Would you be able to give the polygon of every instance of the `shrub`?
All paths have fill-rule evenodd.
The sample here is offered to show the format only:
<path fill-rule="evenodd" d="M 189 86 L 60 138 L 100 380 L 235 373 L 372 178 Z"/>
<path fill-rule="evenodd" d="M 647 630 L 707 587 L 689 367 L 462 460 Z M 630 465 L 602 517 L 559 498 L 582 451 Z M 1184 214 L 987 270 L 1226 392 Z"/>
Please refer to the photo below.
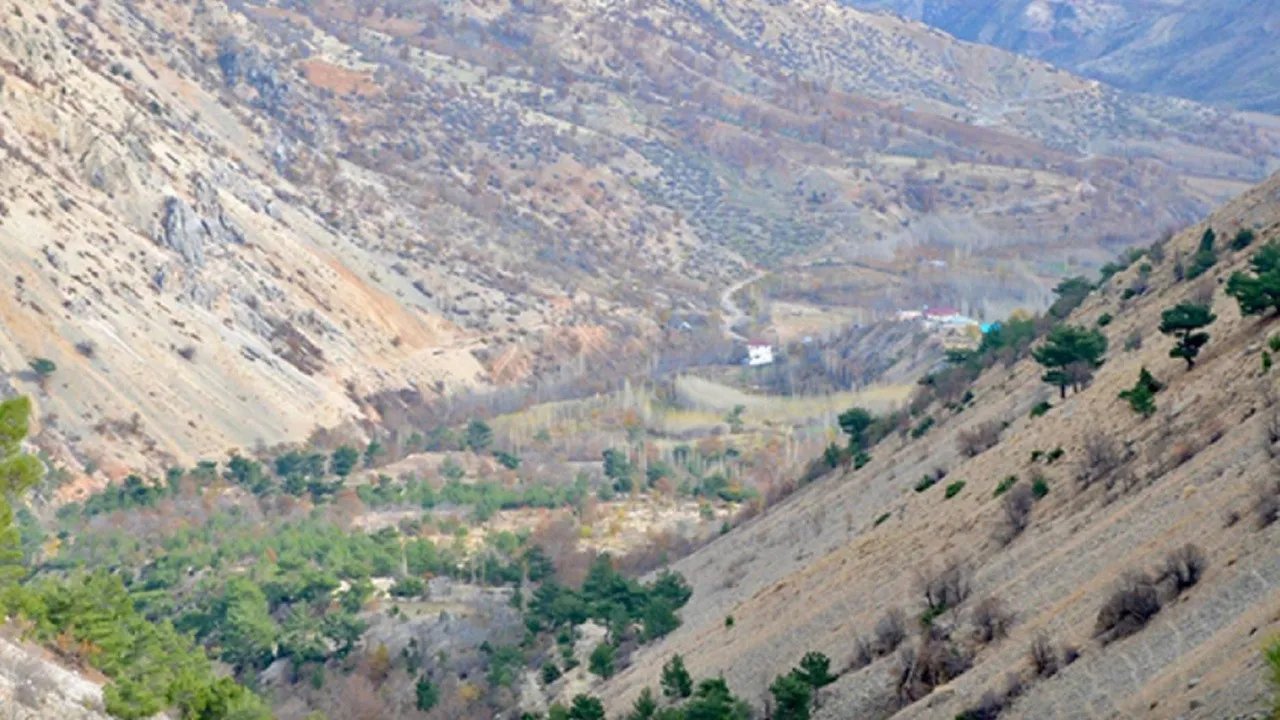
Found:
<path fill-rule="evenodd" d="M 1000 482 L 996 487 L 994 493 L 994 497 L 999 497 L 1009 491 L 1017 482 L 1019 478 L 1015 475 L 1010 475 Z"/>
<path fill-rule="evenodd" d="M 913 702 L 927 695 L 936 687 L 946 683 L 967 671 L 972 666 L 972 657 L 966 649 L 948 640 L 936 637 L 930 633 L 923 633 L 915 648 L 904 648 L 899 653 L 899 666 L 896 674 L 895 687 L 898 700 L 905 704 Z"/>
<path fill-rule="evenodd" d="M 1113 316 L 1109 313 L 1102 313 L 1098 318 L 1096 322 L 1099 327 L 1105 327 L 1109 325 L 1113 320 Z"/>
<path fill-rule="evenodd" d="M 910 437 L 913 439 L 918 439 L 928 432 L 934 425 L 936 420 L 931 416 L 927 416 L 914 426 L 910 432 Z"/>
<path fill-rule="evenodd" d="M 1166 557 L 1162 577 L 1173 582 L 1175 592 L 1179 594 L 1192 587 L 1198 583 L 1207 565 L 1207 560 L 1203 552 L 1198 546 L 1189 543 L 1172 551 Z"/>
<path fill-rule="evenodd" d="M 957 434 L 957 446 L 960 452 L 971 459 L 999 443 L 1002 427 L 1000 423 L 995 421 L 988 421 L 975 425 Z"/>
<path fill-rule="evenodd" d="M 1203 234 L 1197 250 L 1186 270 L 1186 279 L 1193 279 L 1203 274 L 1217 263 L 1217 255 L 1214 246 L 1216 236 L 1212 228 L 1207 228 Z"/>
<path fill-rule="evenodd" d="M 880 656 L 891 654 L 906 638 L 906 614 L 899 608 L 893 608 L 886 612 L 877 623 L 874 631 L 875 639 L 873 649 L 875 655 Z"/>
<path fill-rule="evenodd" d="M 1045 478 L 1041 475 L 1036 475 L 1032 480 L 1031 489 L 1035 499 L 1038 500 L 1043 499 L 1049 492 L 1049 487 Z"/>
<path fill-rule="evenodd" d="M 854 646 L 854 651 L 850 667 L 853 671 L 859 669 L 869 666 L 875 659 L 875 654 L 871 640 L 864 636 L 855 637 Z"/>
<path fill-rule="evenodd" d="M 1255 485 L 1253 508 L 1257 529 L 1263 529 L 1280 520 L 1280 480 L 1266 480 Z"/>
<path fill-rule="evenodd" d="M 1060 446 L 1055 448 L 1046 455 L 1046 461 L 1050 464 L 1054 463 L 1065 455 L 1065 450 Z"/>
<path fill-rule="evenodd" d="M 961 492 L 965 486 L 965 481 L 957 481 L 949 484 L 945 487 L 944 499 L 950 499 Z"/>
<path fill-rule="evenodd" d="M 892 517 L 890 512 L 886 512 L 876 518 L 874 522 L 874 526 L 878 526 L 882 524 Z"/>
<path fill-rule="evenodd" d="M 1030 409 L 1030 417 L 1035 418 L 1040 417 L 1047 413 L 1053 406 L 1048 400 L 1046 400 L 1039 402 Z"/>
<path fill-rule="evenodd" d="M 1119 393 L 1119 398 L 1127 401 L 1133 411 L 1145 417 L 1149 417 L 1157 411 L 1154 400 L 1156 393 L 1164 389 L 1164 385 L 1154 378 L 1146 368 L 1142 367 L 1135 385 L 1131 388 Z"/>
<path fill-rule="evenodd" d="M 1123 344 L 1123 350 L 1131 352 L 1141 349 L 1142 345 L 1142 336 L 1141 332 L 1137 330 L 1133 330 L 1126 338 Z"/>
<path fill-rule="evenodd" d="M 1013 615 L 999 598 L 992 596 L 988 596 L 975 605 L 972 615 L 972 621 L 977 639 L 983 643 L 989 643 L 1006 637 L 1013 620 Z"/>
<path fill-rule="evenodd" d="M 952 558 L 943 565 L 941 569 L 928 576 L 921 575 L 917 580 L 917 585 L 925 600 L 927 608 L 935 613 L 960 606 L 968 597 L 971 591 L 972 569 L 957 558 Z"/>
<path fill-rule="evenodd" d="M 79 354 L 86 358 L 91 359 L 95 357 L 97 349 L 96 343 L 90 340 L 83 340 L 76 343 L 74 347 Z"/>
<path fill-rule="evenodd" d="M 426 591 L 426 585 L 422 579 L 415 577 L 406 577 L 400 579 L 389 589 L 389 593 L 395 597 L 421 597 Z"/>
<path fill-rule="evenodd" d="M 1108 434 L 1096 430 L 1089 433 L 1084 439 L 1082 458 L 1077 469 L 1076 478 L 1081 488 L 1086 488 L 1114 473 L 1122 463 L 1121 451 L 1116 441 Z"/>
<path fill-rule="evenodd" d="M 937 483 L 937 481 L 932 475 L 925 475 L 915 484 L 914 489 L 916 493 L 921 493 L 927 490 Z"/>
<path fill-rule="evenodd" d="M 593 674 L 606 679 L 612 676 L 615 670 L 615 663 L 616 647 L 606 642 L 602 642 L 595 647 L 588 657 L 588 668 Z"/>
<path fill-rule="evenodd" d="M 1035 636 L 1028 650 L 1028 657 L 1035 676 L 1045 678 L 1051 677 L 1056 674 L 1059 668 L 1059 658 L 1057 650 L 1044 632 Z"/>
<path fill-rule="evenodd" d="M 193 361 L 197 353 L 197 348 L 193 345 L 185 345 L 175 350 L 180 357 L 189 362 Z"/>
<path fill-rule="evenodd" d="M 1010 542 L 1024 531 L 1029 525 L 1031 515 L 1035 500 L 1033 492 L 1027 485 L 1018 484 L 1013 486 L 1003 497 L 1001 504 L 1003 525 L 996 537 L 1006 543 Z"/>
<path fill-rule="evenodd" d="M 1271 336 L 1268 340 L 1268 346 L 1272 352 L 1280 352 L 1280 334 L 1276 334 Z"/>
<path fill-rule="evenodd" d="M 1100 610 L 1095 624 L 1094 635 L 1104 644 L 1132 635 L 1142 629 L 1161 609 L 1161 604 L 1155 583 L 1146 573 L 1134 571 L 1125 575 L 1112 592 Z"/>
<path fill-rule="evenodd" d="M 1253 243 L 1255 239 L 1255 234 L 1252 229 L 1246 228 L 1240 228 L 1231 241 L 1230 246 L 1233 251 L 1243 250 Z"/>
<path fill-rule="evenodd" d="M 733 615 L 726 615 L 724 619 L 724 628 L 732 628 L 735 624 L 735 620 Z"/>

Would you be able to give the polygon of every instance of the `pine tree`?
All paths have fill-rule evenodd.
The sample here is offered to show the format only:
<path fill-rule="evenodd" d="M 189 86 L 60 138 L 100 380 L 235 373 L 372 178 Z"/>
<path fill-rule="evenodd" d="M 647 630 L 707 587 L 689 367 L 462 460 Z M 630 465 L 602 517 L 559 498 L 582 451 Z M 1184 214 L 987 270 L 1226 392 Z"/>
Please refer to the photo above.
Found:
<path fill-rule="evenodd" d="M 1052 330 L 1043 345 L 1032 350 L 1032 356 L 1047 370 L 1041 378 L 1046 382 L 1059 387 L 1060 397 L 1065 398 L 1068 386 L 1077 390 L 1091 379 L 1093 371 L 1102 365 L 1107 346 L 1107 339 L 1100 331 L 1068 325 L 1059 325 Z"/>
<path fill-rule="evenodd" d="M 676 653 L 662 668 L 660 684 L 664 695 L 669 698 L 688 698 L 692 694 L 693 686 L 692 679 L 685 666 L 682 656 Z"/>
<path fill-rule="evenodd" d="M 773 696 L 776 708 L 773 720 L 808 720 L 810 716 L 810 708 L 813 690 L 811 685 L 799 674 L 794 672 L 778 676 L 769 687 L 770 692 Z"/>
<path fill-rule="evenodd" d="M 658 707 L 657 702 L 650 688 L 645 687 L 634 702 L 632 710 L 627 720 L 651 720 L 654 716 Z"/>
<path fill-rule="evenodd" d="M 1181 303 L 1164 311 L 1159 329 L 1161 333 L 1174 336 L 1177 342 L 1170 352 L 1170 357 L 1180 358 L 1186 361 L 1188 370 L 1193 369 L 1195 360 L 1203 346 L 1209 341 L 1210 337 L 1208 333 L 1197 331 L 1213 322 L 1216 318 L 1207 305 L 1192 303 Z"/>
<path fill-rule="evenodd" d="M 797 674 L 816 690 L 835 681 L 837 677 L 830 673 L 830 659 L 822 652 L 810 651 L 804 655 L 797 670 Z"/>
<path fill-rule="evenodd" d="M 568 715 L 569 720 L 605 720 L 605 711 L 602 702 L 597 698 L 582 693 L 573 698 Z"/>

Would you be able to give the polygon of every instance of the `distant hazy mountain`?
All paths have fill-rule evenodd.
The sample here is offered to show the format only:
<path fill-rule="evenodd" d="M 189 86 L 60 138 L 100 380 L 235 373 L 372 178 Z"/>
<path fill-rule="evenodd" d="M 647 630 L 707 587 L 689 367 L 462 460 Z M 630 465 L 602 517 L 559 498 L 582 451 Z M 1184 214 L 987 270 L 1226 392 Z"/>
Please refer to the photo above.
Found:
<path fill-rule="evenodd" d="M 1219 0 L 1211 3 L 1182 0 L 843 0 L 846 4 L 865 9 L 888 10 L 923 21 L 960 38 L 992 45 L 1041 58 L 1125 89 L 1179 96 L 1252 110 L 1280 113 L 1280 74 L 1274 70 L 1280 60 L 1280 0 Z"/>

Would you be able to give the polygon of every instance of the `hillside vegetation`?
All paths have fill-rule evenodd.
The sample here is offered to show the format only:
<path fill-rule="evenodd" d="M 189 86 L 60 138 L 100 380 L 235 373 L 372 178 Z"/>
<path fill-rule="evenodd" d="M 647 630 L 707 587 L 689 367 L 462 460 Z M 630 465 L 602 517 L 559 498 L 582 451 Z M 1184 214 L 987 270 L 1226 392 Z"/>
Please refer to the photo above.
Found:
<path fill-rule="evenodd" d="M 679 631 L 636 654 L 635 663 L 598 690 L 616 713 L 624 710 L 644 686 L 657 687 L 660 666 L 679 654 L 695 677 L 723 677 L 736 695 L 779 711 L 800 685 L 777 682 L 811 650 L 829 656 L 834 680 L 817 688 L 816 718 L 879 717 L 1234 717 L 1266 712 L 1271 701 L 1262 649 L 1280 630 L 1276 465 L 1280 402 L 1272 356 L 1280 346 L 1274 298 L 1261 290 L 1280 282 L 1272 270 L 1280 234 L 1280 176 L 1217 211 L 1206 221 L 1111 268 L 1096 289 L 1063 284 L 1062 320 L 1049 315 L 1032 345 L 987 366 L 965 390 L 937 380 L 912 407 L 913 421 L 933 419 L 924 432 L 893 433 L 867 448 L 867 464 L 830 475 L 673 565 L 694 588 Z M 1060 400 L 1048 345 L 1076 342 L 1048 329 L 1057 324 L 1106 341 L 1096 370 L 1069 364 L 1066 397 Z"/>
<path fill-rule="evenodd" d="M 0 358 L 8 386 L 37 399 L 41 446 L 93 485 L 238 447 L 302 440 L 316 427 L 379 420 L 369 397 L 408 390 L 428 402 L 477 387 L 619 373 L 642 365 L 653 347 L 689 348 L 664 332 L 685 319 L 713 328 L 722 309 L 716 293 L 762 264 L 793 289 L 825 271 L 829 283 L 862 277 L 861 259 L 874 258 L 891 273 L 910 273 L 922 256 L 952 263 L 937 285 L 900 278 L 892 296 L 855 295 L 856 303 L 1040 305 L 1058 276 L 1103 263 L 1143 229 L 1185 224 L 1275 167 L 1280 131 L 1260 119 L 1153 96 L 1132 96 L 1001 51 L 962 44 L 927 28 L 822 2 L 400 2 L 0 3 L 6 169 L 0 188 L 0 253 L 9 291 L 0 300 Z"/>

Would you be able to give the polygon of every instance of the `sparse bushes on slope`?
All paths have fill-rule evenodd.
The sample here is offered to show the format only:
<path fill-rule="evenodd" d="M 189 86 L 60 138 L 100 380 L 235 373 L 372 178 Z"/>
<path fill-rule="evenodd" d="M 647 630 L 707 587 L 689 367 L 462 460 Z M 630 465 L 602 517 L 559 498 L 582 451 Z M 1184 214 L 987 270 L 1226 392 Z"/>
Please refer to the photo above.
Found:
<path fill-rule="evenodd" d="M 1013 621 L 1013 615 L 1002 600 L 994 596 L 988 596 L 974 606 L 971 619 L 977 640 L 985 644 L 1004 638 L 1008 633 Z"/>
<path fill-rule="evenodd" d="M 1150 576 L 1144 572 L 1133 571 L 1125 575 L 1112 592 L 1098 613 L 1093 634 L 1104 644 L 1126 637 L 1141 630 L 1161 609 L 1161 602 L 1156 584 Z"/>
<path fill-rule="evenodd" d="M 936 687 L 950 681 L 967 671 L 972 665 L 972 655 L 967 649 L 945 637 L 939 637 L 930 632 L 923 632 L 915 646 L 903 648 L 898 655 L 899 662 L 895 678 L 895 690 L 897 698 L 904 706 L 927 695 Z"/>
<path fill-rule="evenodd" d="M 1057 673 L 1059 669 L 1072 663 L 1076 660 L 1079 654 L 1075 647 L 1067 646 L 1060 650 L 1054 645 L 1046 634 L 1042 632 L 1036 635 L 1028 649 L 1028 658 L 1033 674 L 1037 677 L 1046 678 L 1051 677 Z"/>
<path fill-rule="evenodd" d="M 1002 424 L 996 421 L 988 421 L 971 426 L 957 434 L 957 448 L 964 456 L 972 458 L 984 452 L 999 443 Z"/>
<path fill-rule="evenodd" d="M 1024 484 L 1014 484 L 1009 490 L 1002 495 L 1001 508 L 1001 515 L 1002 523 L 995 534 L 997 539 L 1007 544 L 1023 532 L 1030 525 L 1030 519 L 1036 498 L 1032 489 Z"/>
<path fill-rule="evenodd" d="M 1111 479 L 1124 461 L 1123 453 L 1117 441 L 1109 435 L 1101 431 L 1093 431 L 1085 435 L 1082 456 L 1076 471 L 1076 479 L 1081 488 L 1087 488 L 1104 479 L 1108 479 L 1108 488 L 1114 483 Z"/>
<path fill-rule="evenodd" d="M 943 612 L 960 606 L 970 596 L 972 584 L 972 568 L 957 558 L 949 559 L 939 570 L 927 575 L 920 575 L 917 579 L 917 586 L 925 601 L 928 617 L 935 617 Z"/>
<path fill-rule="evenodd" d="M 1174 593 L 1179 594 L 1192 587 L 1198 583 L 1207 565 L 1207 560 L 1203 552 L 1198 546 L 1189 543 L 1167 554 L 1161 579 L 1172 582 Z"/>
<path fill-rule="evenodd" d="M 889 655 L 906 639 L 906 614 L 899 608 L 893 608 L 886 612 L 876 624 L 874 632 L 875 638 L 873 650 L 877 656 Z"/>

